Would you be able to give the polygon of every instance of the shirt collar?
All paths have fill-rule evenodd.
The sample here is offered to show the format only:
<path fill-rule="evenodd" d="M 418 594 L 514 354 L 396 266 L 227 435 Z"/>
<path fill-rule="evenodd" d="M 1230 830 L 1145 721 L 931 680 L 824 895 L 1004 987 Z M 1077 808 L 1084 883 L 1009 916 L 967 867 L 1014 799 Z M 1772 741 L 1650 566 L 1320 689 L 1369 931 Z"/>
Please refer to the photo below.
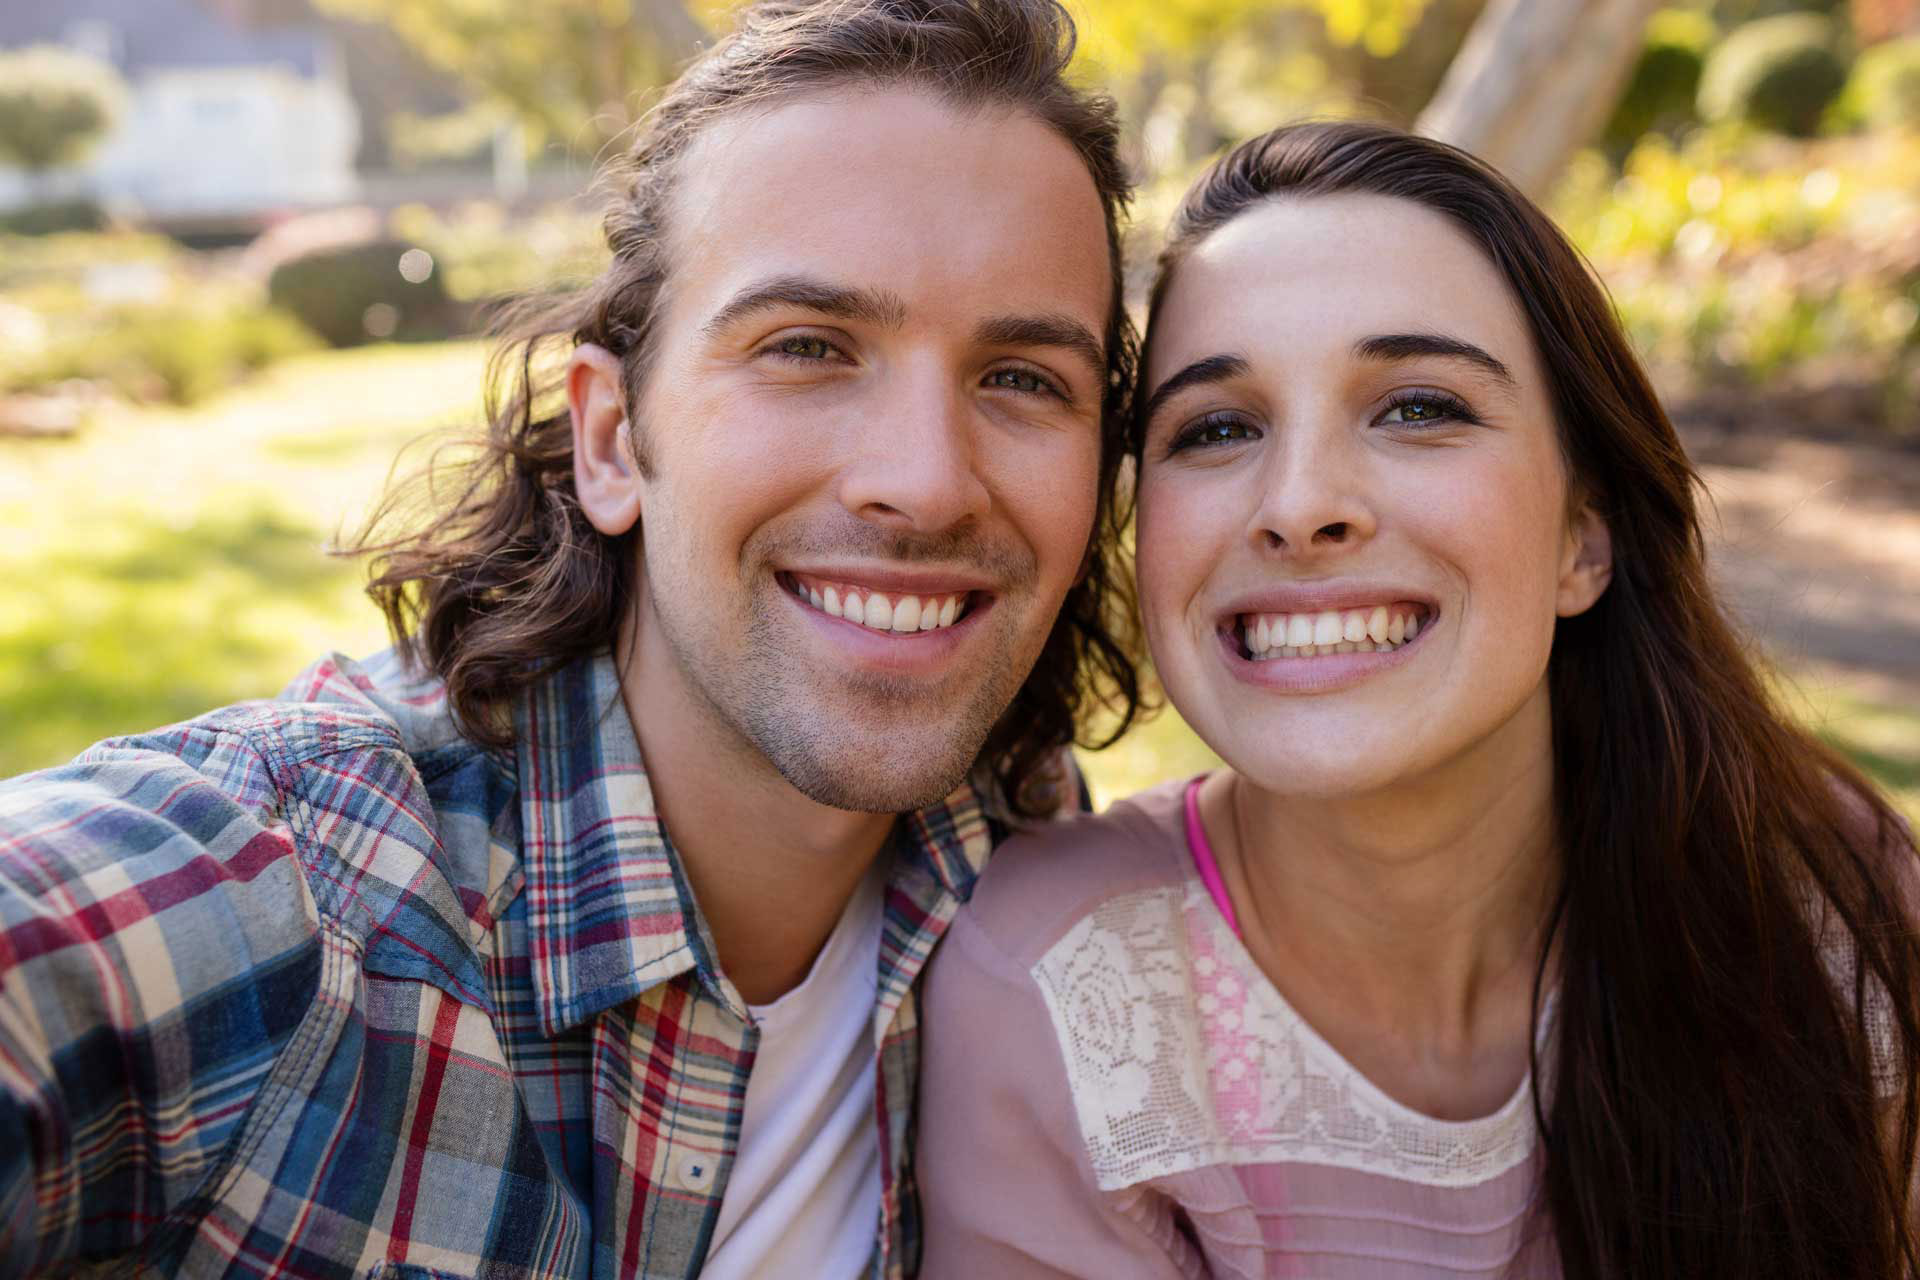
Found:
<path fill-rule="evenodd" d="M 746 1020 L 745 1003 L 719 969 L 712 940 L 657 808 L 610 654 L 567 665 L 529 688 L 516 709 L 521 831 L 532 974 L 543 1032 L 550 1038 L 667 980 L 693 970 L 715 999 Z M 883 946 L 883 985 L 906 984 L 958 903 L 967 899 L 995 840 L 975 788 L 964 785 L 942 802 L 902 817 L 890 844 L 894 865 L 889 876 L 889 936 L 905 925 L 905 946 Z"/>

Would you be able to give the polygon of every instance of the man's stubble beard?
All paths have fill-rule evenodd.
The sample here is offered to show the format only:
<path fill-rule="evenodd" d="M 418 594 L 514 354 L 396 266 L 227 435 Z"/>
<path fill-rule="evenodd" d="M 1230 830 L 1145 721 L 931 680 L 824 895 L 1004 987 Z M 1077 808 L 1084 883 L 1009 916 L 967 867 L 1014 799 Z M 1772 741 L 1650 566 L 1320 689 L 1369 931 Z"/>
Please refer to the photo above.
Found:
<path fill-rule="evenodd" d="M 752 597 L 752 616 L 740 639 L 722 655 L 684 623 L 683 611 L 652 608 L 646 621 L 660 627 L 673 662 L 718 729 L 765 759 L 789 785 L 820 805 L 856 812 L 899 813 L 926 807 L 946 798 L 969 777 L 981 747 L 1031 671 L 1031 660 L 1017 666 L 1015 636 L 977 638 L 969 646 L 985 650 L 984 669 L 971 683 L 961 678 L 958 702 L 925 697 L 925 683 L 904 677 L 848 672 L 828 682 L 782 658 L 794 626 L 778 618 L 775 594 L 786 590 L 768 576 Z M 886 708 L 880 727 L 863 731 L 849 727 L 865 716 L 871 724 L 875 708 Z M 1031 590 L 1034 574 L 1030 562 L 1013 575 L 1015 587 Z M 993 612 L 1012 611 L 1011 591 L 995 601 Z M 925 713 L 899 709 L 916 702 L 928 704 Z M 742 563 L 767 563 L 747 553 Z M 1030 646 L 1036 658 L 1045 640 Z"/>

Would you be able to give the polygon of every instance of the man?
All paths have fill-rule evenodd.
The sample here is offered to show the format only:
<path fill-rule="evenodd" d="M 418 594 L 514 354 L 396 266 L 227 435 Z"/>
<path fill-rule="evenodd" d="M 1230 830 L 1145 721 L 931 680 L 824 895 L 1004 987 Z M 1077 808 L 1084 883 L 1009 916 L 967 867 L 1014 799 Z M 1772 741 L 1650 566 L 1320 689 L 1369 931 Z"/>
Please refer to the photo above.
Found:
<path fill-rule="evenodd" d="M 914 983 L 1004 824 L 1072 803 L 1059 763 L 1094 676 L 1112 677 L 1132 710 L 1129 645 L 1112 631 L 1113 471 L 1133 345 L 1119 298 L 1116 216 L 1125 196 L 1110 108 L 1064 84 L 1072 28 L 1053 0 L 772 0 L 671 87 L 627 158 L 606 223 L 614 261 L 590 288 L 522 314 L 503 367 L 519 373 L 484 446 L 421 527 L 365 542 L 400 649 L 373 663 L 323 660 L 277 703 L 249 704 L 117 743 L 0 791 L 0 1273 L 15 1276 L 107 1259 L 192 1276 L 904 1276 L 918 1260 L 910 1123 L 918 1057 Z"/>

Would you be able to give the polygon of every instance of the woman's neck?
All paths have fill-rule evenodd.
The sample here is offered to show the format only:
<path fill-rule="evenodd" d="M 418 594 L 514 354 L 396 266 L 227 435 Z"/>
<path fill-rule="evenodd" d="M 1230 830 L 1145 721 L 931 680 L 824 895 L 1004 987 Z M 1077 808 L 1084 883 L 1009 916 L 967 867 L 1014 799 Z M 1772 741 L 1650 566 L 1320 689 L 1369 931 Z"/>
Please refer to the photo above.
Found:
<path fill-rule="evenodd" d="M 1307 1021 L 1389 1095 L 1430 1114 L 1462 1119 L 1496 1109 L 1524 1077 L 1531 1040 L 1533 982 L 1557 881 L 1550 726 L 1544 693 L 1467 754 L 1425 774 L 1365 794 L 1304 797 L 1264 790 L 1228 773 L 1217 774 L 1201 792 L 1203 818 L 1221 852 L 1222 871 L 1250 953 Z"/>

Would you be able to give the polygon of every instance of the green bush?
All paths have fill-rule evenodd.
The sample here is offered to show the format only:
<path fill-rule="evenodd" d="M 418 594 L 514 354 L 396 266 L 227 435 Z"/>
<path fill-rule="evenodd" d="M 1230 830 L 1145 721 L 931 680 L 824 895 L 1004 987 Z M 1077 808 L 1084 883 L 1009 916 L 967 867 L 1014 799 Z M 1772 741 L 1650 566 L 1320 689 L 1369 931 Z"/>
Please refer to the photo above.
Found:
<path fill-rule="evenodd" d="M 1756 20 L 1734 30 L 1708 57 L 1702 72 L 1697 101 L 1701 117 L 1710 121 L 1740 121 L 1771 131 L 1805 137 L 1816 132 L 1823 115 L 1845 84 L 1848 68 L 1836 52 L 1834 27 L 1827 19 L 1811 14 L 1789 14 Z"/>
<path fill-rule="evenodd" d="M 287 261 L 273 271 L 268 287 L 270 302 L 284 308 L 331 345 L 342 348 L 381 338 L 415 339 L 447 336 L 453 313 L 437 266 L 426 252 L 408 241 L 384 239 L 315 251 Z M 415 278 L 403 273 L 403 258 Z"/>
<path fill-rule="evenodd" d="M 104 383 L 129 399 L 191 405 L 284 357 L 314 349 L 319 343 L 296 319 L 279 310 L 250 305 L 217 306 L 200 304 L 124 307 L 105 314 L 88 332 L 64 336 L 29 358 L 0 367 L 0 391 L 39 390 L 73 379 Z"/>
<path fill-rule="evenodd" d="M 44 45 L 0 52 L 0 155 L 30 172 L 40 172 L 76 163 L 105 135 L 124 105 L 125 85 L 113 67 L 87 55 L 58 46 Z"/>
<path fill-rule="evenodd" d="M 107 216 L 99 205 L 89 200 L 71 200 L 32 205 L 0 214 L 0 234 L 27 236 L 37 236 L 76 232 L 95 233 L 104 231 L 108 225 Z"/>
<path fill-rule="evenodd" d="M 1920 129 L 1920 35 L 1882 42 L 1865 50 L 1859 56 L 1833 111 L 1834 122 L 1842 127 L 1897 128 Z"/>
<path fill-rule="evenodd" d="M 1605 140 L 1617 151 L 1623 151 L 1642 136 L 1653 131 L 1672 132 L 1697 120 L 1695 102 L 1703 66 L 1716 34 L 1712 19 L 1694 10 L 1660 10 L 1649 20 L 1644 48 L 1623 95 L 1605 129 Z"/>

